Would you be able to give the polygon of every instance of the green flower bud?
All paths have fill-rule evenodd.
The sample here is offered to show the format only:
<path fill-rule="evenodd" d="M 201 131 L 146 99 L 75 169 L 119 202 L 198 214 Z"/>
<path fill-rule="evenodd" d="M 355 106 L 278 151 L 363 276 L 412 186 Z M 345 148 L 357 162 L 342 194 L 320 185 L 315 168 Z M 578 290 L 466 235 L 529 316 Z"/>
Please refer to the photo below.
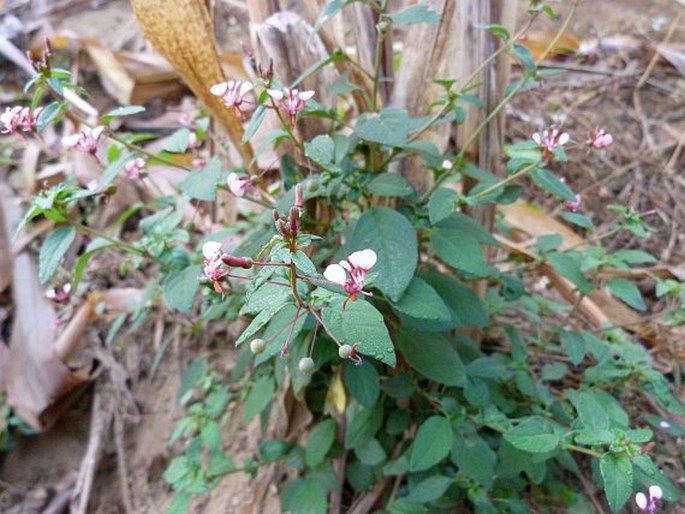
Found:
<path fill-rule="evenodd" d="M 264 352 L 266 347 L 266 343 L 263 339 L 259 338 L 256 338 L 250 342 L 250 348 L 252 353 L 256 355 Z"/>
<path fill-rule="evenodd" d="M 304 375 L 308 375 L 312 373 L 315 367 L 314 361 L 310 357 L 305 357 L 300 360 L 298 364 L 299 371 Z"/>

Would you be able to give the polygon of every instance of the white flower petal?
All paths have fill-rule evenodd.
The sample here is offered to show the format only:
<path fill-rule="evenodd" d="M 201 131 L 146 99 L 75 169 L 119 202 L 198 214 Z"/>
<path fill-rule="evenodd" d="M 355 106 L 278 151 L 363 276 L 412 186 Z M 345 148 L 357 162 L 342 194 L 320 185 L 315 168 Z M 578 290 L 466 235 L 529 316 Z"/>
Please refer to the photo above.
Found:
<path fill-rule="evenodd" d="M 635 497 L 635 501 L 638 507 L 643 510 L 646 508 L 647 504 L 647 498 L 642 492 L 638 492 Z"/>
<path fill-rule="evenodd" d="M 369 249 L 358 251 L 351 254 L 348 258 L 349 262 L 354 266 L 362 269 L 367 271 L 371 269 L 375 264 L 377 260 L 377 255 L 373 250 Z"/>
<path fill-rule="evenodd" d="M 243 81 L 240 86 L 239 89 L 239 95 L 241 98 L 251 90 L 253 89 L 253 84 L 247 81 Z"/>
<path fill-rule="evenodd" d="M 73 147 L 71 146 L 75 146 L 78 142 L 81 136 L 81 134 L 72 134 L 72 135 L 64 137 L 62 140 L 63 145 Z"/>
<path fill-rule="evenodd" d="M 213 85 L 210 89 L 210 93 L 212 93 L 212 94 L 220 97 L 224 95 L 228 89 L 228 84 L 227 82 L 224 82 Z"/>
<path fill-rule="evenodd" d="M 567 133 L 563 133 L 559 136 L 558 143 L 559 145 L 563 145 L 567 143 L 570 139 L 570 135 Z"/>
<path fill-rule="evenodd" d="M 337 264 L 330 264 L 325 270 L 323 274 L 326 279 L 331 282 L 344 286 L 347 280 L 347 276 L 345 271 L 341 265 Z"/>
<path fill-rule="evenodd" d="M 654 485 L 649 487 L 649 492 L 650 498 L 655 499 L 661 499 L 663 495 L 662 489 L 657 485 Z"/>
<path fill-rule="evenodd" d="M 283 99 L 284 95 L 283 91 L 272 89 L 267 89 L 267 94 L 272 98 L 277 101 L 279 101 Z"/>
<path fill-rule="evenodd" d="M 221 248 L 222 244 L 217 241 L 208 241 L 202 245 L 202 253 L 206 260 L 213 260 L 217 258 L 222 253 Z"/>
<path fill-rule="evenodd" d="M 314 91 L 301 91 L 303 92 L 296 93 L 301 100 L 306 101 L 313 97 L 315 93 Z"/>

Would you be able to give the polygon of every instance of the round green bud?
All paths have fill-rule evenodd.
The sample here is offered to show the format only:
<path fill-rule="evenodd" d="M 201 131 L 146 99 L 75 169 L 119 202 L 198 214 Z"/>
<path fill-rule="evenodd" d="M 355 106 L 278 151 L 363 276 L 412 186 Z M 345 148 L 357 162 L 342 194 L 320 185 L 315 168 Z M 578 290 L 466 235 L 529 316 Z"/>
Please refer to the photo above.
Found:
<path fill-rule="evenodd" d="M 259 338 L 256 338 L 250 342 L 250 348 L 252 353 L 256 355 L 264 352 L 266 347 L 266 344 L 264 340 Z"/>
<path fill-rule="evenodd" d="M 347 344 L 343 344 L 345 345 L 340 346 L 338 352 L 341 359 L 348 359 L 351 355 L 353 351 L 353 347 Z"/>
<path fill-rule="evenodd" d="M 315 367 L 314 361 L 310 357 L 305 357 L 300 360 L 298 364 L 299 371 L 304 375 L 308 375 L 312 373 Z"/>

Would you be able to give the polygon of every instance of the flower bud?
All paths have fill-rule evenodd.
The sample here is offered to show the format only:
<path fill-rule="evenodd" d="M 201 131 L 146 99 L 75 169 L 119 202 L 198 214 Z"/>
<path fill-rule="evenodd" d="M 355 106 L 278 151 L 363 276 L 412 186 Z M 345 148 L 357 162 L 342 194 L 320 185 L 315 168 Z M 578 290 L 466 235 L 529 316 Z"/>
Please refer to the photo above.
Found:
<path fill-rule="evenodd" d="M 340 359 L 347 359 L 352 355 L 353 351 L 353 347 L 347 344 L 343 344 L 345 345 L 340 346 L 338 351 Z"/>
<path fill-rule="evenodd" d="M 300 372 L 305 375 L 308 375 L 312 373 L 315 367 L 314 361 L 310 357 L 306 357 L 299 360 L 298 367 Z"/>
<path fill-rule="evenodd" d="M 249 257 L 240 257 L 228 254 L 223 254 L 221 257 L 222 262 L 226 264 L 231 267 L 238 267 L 246 269 L 250 269 L 253 265 L 253 260 Z"/>
<path fill-rule="evenodd" d="M 263 339 L 259 338 L 256 338 L 250 342 L 250 349 L 252 353 L 256 355 L 264 352 L 266 347 L 266 343 Z"/>
<path fill-rule="evenodd" d="M 297 235 L 299 232 L 299 224 L 300 210 L 296 207 L 291 207 L 289 214 L 290 230 L 293 235 Z"/>
<path fill-rule="evenodd" d="M 273 209 L 272 214 L 274 222 L 276 222 L 280 219 L 280 215 L 278 211 L 275 209 Z"/>
<path fill-rule="evenodd" d="M 303 208 L 303 191 L 302 186 L 299 182 L 295 187 L 295 198 L 294 207 L 301 209 Z"/>

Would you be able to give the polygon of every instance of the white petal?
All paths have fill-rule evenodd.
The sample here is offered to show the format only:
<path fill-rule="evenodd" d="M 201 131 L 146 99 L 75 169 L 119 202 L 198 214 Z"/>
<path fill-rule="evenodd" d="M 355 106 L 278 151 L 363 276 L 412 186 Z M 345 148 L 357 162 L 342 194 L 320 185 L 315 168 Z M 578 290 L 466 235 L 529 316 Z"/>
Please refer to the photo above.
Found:
<path fill-rule="evenodd" d="M 253 89 L 253 84 L 247 81 L 245 81 L 241 83 L 239 90 L 239 95 L 241 98 L 251 90 Z"/>
<path fill-rule="evenodd" d="M 376 254 L 373 250 L 369 249 L 358 251 L 351 254 L 348 259 L 352 264 L 354 266 L 368 271 L 370 269 L 374 266 L 377 260 Z"/>
<path fill-rule="evenodd" d="M 228 88 L 228 84 L 227 82 L 223 82 L 213 85 L 210 89 L 210 93 L 217 96 L 223 96 L 226 92 Z"/>
<path fill-rule="evenodd" d="M 568 133 L 563 133 L 559 136 L 558 143 L 559 145 L 563 145 L 567 143 L 570 139 L 570 137 Z"/>
<path fill-rule="evenodd" d="M 313 97 L 315 93 L 314 91 L 303 91 L 298 93 L 298 95 L 301 100 L 306 101 Z"/>
<path fill-rule="evenodd" d="M 283 91 L 272 89 L 267 89 L 267 92 L 270 97 L 277 101 L 279 101 L 283 99 L 284 95 Z"/>
<path fill-rule="evenodd" d="M 539 145 L 543 144 L 542 143 L 542 140 L 540 135 L 539 133 L 535 133 L 532 135 L 532 139 Z"/>
<path fill-rule="evenodd" d="M 92 138 L 96 140 L 100 137 L 105 129 L 105 127 L 103 126 L 95 126 L 90 133 Z"/>
<path fill-rule="evenodd" d="M 213 260 L 217 258 L 221 253 L 221 243 L 217 241 L 207 241 L 202 247 L 202 253 L 206 260 Z"/>
<path fill-rule="evenodd" d="M 344 286 L 347 280 L 347 276 L 345 271 L 340 265 L 336 264 L 330 264 L 325 270 L 323 274 L 325 278 L 331 282 Z"/>
<path fill-rule="evenodd" d="M 647 504 L 647 499 L 645 495 L 641 492 L 638 492 L 635 497 L 635 501 L 638 507 L 643 510 L 646 508 Z"/>
<path fill-rule="evenodd" d="M 352 267 L 349 262 L 348 262 L 345 260 L 339 262 L 339 265 L 349 272 L 353 271 L 352 270 Z"/>
<path fill-rule="evenodd" d="M 657 500 L 662 498 L 663 494 L 662 490 L 658 485 L 654 485 L 649 487 L 649 492 L 650 498 L 657 499 Z"/>

